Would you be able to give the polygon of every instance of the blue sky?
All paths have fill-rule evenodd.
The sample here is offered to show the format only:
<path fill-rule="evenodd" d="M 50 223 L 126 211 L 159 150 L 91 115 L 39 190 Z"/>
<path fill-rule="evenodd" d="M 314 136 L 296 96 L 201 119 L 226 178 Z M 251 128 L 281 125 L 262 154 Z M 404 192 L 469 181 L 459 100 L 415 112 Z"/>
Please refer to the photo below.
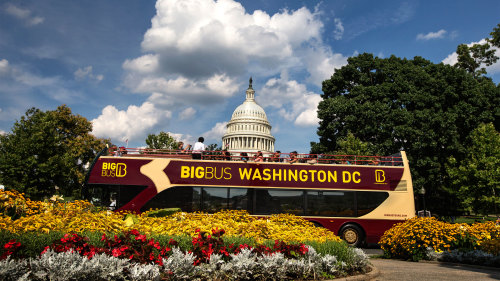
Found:
<path fill-rule="evenodd" d="M 265 109 L 276 139 L 276 148 L 284 152 L 295 150 L 304 153 L 309 151 L 310 141 L 318 141 L 316 107 L 321 98 L 321 82 L 345 64 L 348 57 L 366 52 L 382 57 L 396 56 L 410 58 L 421 56 L 434 62 L 454 63 L 454 52 L 459 44 L 477 42 L 485 38 L 500 21 L 500 1 L 295 1 L 171 0 L 73 1 L 55 0 L 39 1 L 10 0 L 0 2 L 0 133 L 9 133 L 14 123 L 31 107 L 52 110 L 63 104 L 93 122 L 94 135 L 111 139 L 114 144 L 123 145 L 128 138 L 130 147 L 144 146 L 147 134 L 165 131 L 188 143 L 193 143 L 198 136 L 204 136 L 207 143 L 219 143 L 233 111 L 244 99 L 249 77 L 252 76 L 257 101 Z M 496 83 L 500 83 L 500 62 L 486 69 Z"/>

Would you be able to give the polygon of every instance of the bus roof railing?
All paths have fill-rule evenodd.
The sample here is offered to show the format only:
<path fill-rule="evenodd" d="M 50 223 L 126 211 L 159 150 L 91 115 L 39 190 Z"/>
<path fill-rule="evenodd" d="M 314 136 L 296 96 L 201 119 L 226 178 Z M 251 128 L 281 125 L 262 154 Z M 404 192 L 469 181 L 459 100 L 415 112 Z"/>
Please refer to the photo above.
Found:
<path fill-rule="evenodd" d="M 383 156 L 373 155 L 369 156 L 361 155 L 351 155 L 311 154 L 301 154 L 291 155 L 294 153 L 280 153 L 279 156 L 274 153 L 267 152 L 263 153 L 261 162 L 290 163 L 291 159 L 296 158 L 296 163 L 322 164 L 361 165 L 403 166 L 403 162 L 401 154 L 399 153 L 388 156 Z M 189 150 L 152 149 L 150 148 L 128 148 L 123 147 L 119 148 L 109 148 L 108 155 L 116 156 L 139 157 L 151 157 L 181 159 L 192 159 L 193 151 Z M 204 151 L 202 154 L 202 160 L 236 161 L 255 162 L 256 156 L 258 152 L 238 151 L 224 151 L 219 150 L 215 151 Z"/>

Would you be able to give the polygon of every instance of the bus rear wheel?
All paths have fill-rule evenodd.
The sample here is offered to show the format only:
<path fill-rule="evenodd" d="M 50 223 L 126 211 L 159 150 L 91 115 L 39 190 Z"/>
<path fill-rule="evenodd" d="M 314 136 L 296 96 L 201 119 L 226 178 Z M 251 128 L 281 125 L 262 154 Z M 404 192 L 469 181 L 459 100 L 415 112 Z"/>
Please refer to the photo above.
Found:
<path fill-rule="evenodd" d="M 364 234 L 362 230 L 359 226 L 352 224 L 348 224 L 341 229 L 340 234 L 341 238 L 347 242 L 350 246 L 358 247 L 362 245 L 364 241 Z"/>

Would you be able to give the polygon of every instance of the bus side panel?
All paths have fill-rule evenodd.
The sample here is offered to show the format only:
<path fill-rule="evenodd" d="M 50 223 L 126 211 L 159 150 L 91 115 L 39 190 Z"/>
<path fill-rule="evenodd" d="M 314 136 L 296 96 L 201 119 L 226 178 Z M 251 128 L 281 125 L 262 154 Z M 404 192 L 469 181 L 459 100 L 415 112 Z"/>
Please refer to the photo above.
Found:
<path fill-rule="evenodd" d="M 391 220 L 373 219 L 369 220 L 365 219 L 345 218 L 305 218 L 311 221 L 320 223 L 324 227 L 335 233 L 337 235 L 339 235 L 340 229 L 345 225 L 351 223 L 361 226 L 366 235 L 366 243 L 378 243 L 380 239 L 383 235 L 385 231 L 391 228 L 394 224 L 399 223 L 404 221 L 400 220 Z"/>

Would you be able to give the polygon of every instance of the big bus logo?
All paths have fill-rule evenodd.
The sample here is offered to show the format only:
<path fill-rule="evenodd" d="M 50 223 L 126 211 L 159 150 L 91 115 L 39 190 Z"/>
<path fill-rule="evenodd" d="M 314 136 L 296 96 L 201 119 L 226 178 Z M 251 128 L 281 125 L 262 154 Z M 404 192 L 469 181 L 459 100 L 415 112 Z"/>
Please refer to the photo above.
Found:
<path fill-rule="evenodd" d="M 104 177 L 125 177 L 127 173 L 127 168 L 126 164 L 122 163 L 107 163 L 105 161 L 102 165 L 102 174 L 100 174 Z"/>
<path fill-rule="evenodd" d="M 384 183 L 386 181 L 385 174 L 384 170 L 375 170 L 375 179 L 376 183 Z"/>

